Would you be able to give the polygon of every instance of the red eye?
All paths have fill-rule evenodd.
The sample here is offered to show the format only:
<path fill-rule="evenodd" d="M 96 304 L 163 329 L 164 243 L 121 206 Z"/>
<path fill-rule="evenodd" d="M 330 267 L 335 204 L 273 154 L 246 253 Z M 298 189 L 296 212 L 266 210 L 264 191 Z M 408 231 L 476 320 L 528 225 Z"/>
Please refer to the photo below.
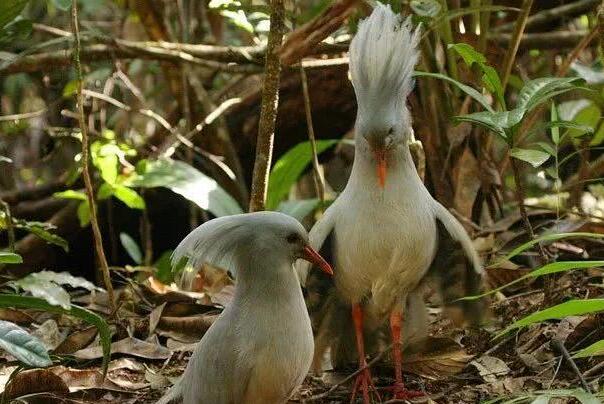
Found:
<path fill-rule="evenodd" d="M 300 239 L 299 235 L 295 233 L 291 233 L 286 237 L 286 241 L 291 244 L 298 242 Z"/>

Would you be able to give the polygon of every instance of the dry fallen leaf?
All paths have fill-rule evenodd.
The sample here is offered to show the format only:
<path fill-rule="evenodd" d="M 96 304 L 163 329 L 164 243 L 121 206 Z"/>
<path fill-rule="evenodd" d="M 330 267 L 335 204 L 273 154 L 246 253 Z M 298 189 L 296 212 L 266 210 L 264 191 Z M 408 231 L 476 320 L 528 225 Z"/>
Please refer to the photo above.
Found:
<path fill-rule="evenodd" d="M 510 373 L 510 369 L 504 361 L 498 358 L 491 356 L 483 356 L 469 363 L 474 366 L 478 371 L 480 375 L 485 382 L 492 383 L 496 382 L 499 377 L 505 376 Z"/>
<path fill-rule="evenodd" d="M 111 350 L 112 354 L 118 353 L 140 357 L 148 359 L 166 359 L 170 357 L 171 353 L 168 349 L 158 344 L 151 343 L 132 337 L 128 337 L 111 344 Z M 76 358 L 89 360 L 101 358 L 103 355 L 101 346 L 95 346 L 74 352 Z"/>
<path fill-rule="evenodd" d="M 20 325 L 24 324 L 28 325 L 34 322 L 34 319 L 28 314 L 22 311 L 13 309 L 5 308 L 0 308 L 0 320 L 12 322 Z"/>
<path fill-rule="evenodd" d="M 75 369 L 62 366 L 54 366 L 48 370 L 60 378 L 69 388 L 70 391 L 74 391 L 90 389 L 101 389 L 122 392 L 128 391 L 117 385 L 107 378 L 103 378 L 101 371 L 97 369 Z"/>
<path fill-rule="evenodd" d="M 64 336 L 59 329 L 57 324 L 55 320 L 49 319 L 40 325 L 36 330 L 32 332 L 32 335 L 40 339 L 48 350 L 53 350 L 61 344 L 65 337 Z"/>
<path fill-rule="evenodd" d="M 403 370 L 434 380 L 457 374 L 464 369 L 473 356 L 467 353 L 461 346 L 451 339 L 443 338 L 428 337 L 427 339 L 418 344 L 409 345 L 403 354 Z"/>
<path fill-rule="evenodd" d="M 92 326 L 87 328 L 73 333 L 68 336 L 54 351 L 55 354 L 70 354 L 82 349 L 83 349 L 92 343 L 97 334 L 98 330 L 95 326 Z"/>
<path fill-rule="evenodd" d="M 67 385 L 63 380 L 48 369 L 34 369 L 20 372 L 10 381 L 5 390 L 2 399 L 7 400 L 37 393 L 50 392 L 61 395 L 69 394 L 69 389 Z"/>

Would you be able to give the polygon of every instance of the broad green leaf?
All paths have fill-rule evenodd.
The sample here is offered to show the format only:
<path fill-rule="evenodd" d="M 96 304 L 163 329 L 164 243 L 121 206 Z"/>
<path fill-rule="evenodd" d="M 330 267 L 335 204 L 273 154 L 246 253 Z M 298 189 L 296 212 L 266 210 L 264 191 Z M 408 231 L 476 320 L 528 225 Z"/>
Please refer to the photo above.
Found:
<path fill-rule="evenodd" d="M 86 200 L 78 205 L 77 211 L 77 215 L 79 220 L 80 226 L 83 227 L 87 226 L 90 222 L 90 206 L 88 201 Z"/>
<path fill-rule="evenodd" d="M 310 142 L 306 141 L 298 144 L 286 152 L 274 165 L 271 171 L 269 178 L 266 206 L 266 210 L 275 210 L 281 201 L 286 197 L 290 190 L 305 170 L 312 160 L 312 152 Z M 336 144 L 338 140 L 320 140 L 316 142 L 317 153 L 321 153 Z"/>
<path fill-rule="evenodd" d="M 445 75 L 437 73 L 424 72 L 420 71 L 414 71 L 413 76 L 416 77 L 422 77 L 435 78 L 443 80 L 448 82 L 454 85 L 475 100 L 480 104 L 488 111 L 493 112 L 493 108 L 489 104 L 488 99 L 473 88 L 464 84 Z"/>
<path fill-rule="evenodd" d="M 525 275 L 513 281 L 484 293 L 480 295 L 465 297 L 459 300 L 475 300 L 502 290 L 530 278 L 537 278 L 546 275 L 562 272 L 580 269 L 586 269 L 600 267 L 604 266 L 604 261 L 561 261 L 544 265 L 543 267 L 536 269 Z"/>
<path fill-rule="evenodd" d="M 530 149 L 514 148 L 510 150 L 511 156 L 521 160 L 529 163 L 536 168 L 540 166 L 544 163 L 549 159 L 550 155 L 549 153 L 538 150 Z"/>
<path fill-rule="evenodd" d="M 28 4 L 29 0 L 2 0 L 0 3 L 0 29 L 15 19 L 23 10 L 27 4 Z"/>
<path fill-rule="evenodd" d="M 52 365 L 51 361 L 46 348 L 42 342 L 37 338 L 31 335 L 26 331 L 20 327 L 10 322 L 0 320 L 0 347 L 4 350 L 9 353 L 21 362 L 30 367 L 46 367 Z"/>
<path fill-rule="evenodd" d="M 67 191 L 57 192 L 52 195 L 57 198 L 68 199 L 86 201 L 87 197 L 85 193 L 80 191 L 70 190 L 65 190 Z"/>
<path fill-rule="evenodd" d="M 106 182 L 105 182 L 98 188 L 97 193 L 97 198 L 100 200 L 105 200 L 109 198 L 114 195 L 115 188 L 114 186 Z"/>
<path fill-rule="evenodd" d="M 542 78 L 534 79 L 525 84 L 518 96 L 517 108 L 526 112 L 527 112 L 539 105 L 555 96 L 574 89 L 579 88 L 575 85 L 581 80 L 575 77 L 568 78 L 544 77 Z"/>
<path fill-rule="evenodd" d="M 282 201 L 276 210 L 291 216 L 301 221 L 314 211 L 319 203 L 319 199 L 305 199 L 301 200 Z"/>
<path fill-rule="evenodd" d="M 537 142 L 538 145 L 547 153 L 551 156 L 555 156 L 557 154 L 555 148 L 550 144 L 546 142 Z"/>
<path fill-rule="evenodd" d="M 482 79 L 483 83 L 488 90 L 496 96 L 498 101 L 504 110 L 506 109 L 506 105 L 503 92 L 503 87 L 499 75 L 495 69 L 490 66 L 482 65 L 483 74 Z"/>
<path fill-rule="evenodd" d="M 433 18 L 440 14 L 442 8 L 440 3 L 436 0 L 411 0 L 410 6 L 414 13 L 422 17 L 428 17 Z"/>
<path fill-rule="evenodd" d="M 562 319 L 571 316 L 576 316 L 604 311 L 604 299 L 575 299 L 563 303 L 531 314 L 515 322 L 507 327 L 497 335 L 497 337 L 501 336 L 515 329 L 525 327 L 532 324 L 555 319 Z"/>
<path fill-rule="evenodd" d="M 486 64 L 487 60 L 483 54 L 475 50 L 470 44 L 462 43 L 453 44 L 448 47 L 455 50 L 463 59 L 466 64 L 470 67 L 476 63 L 483 73 L 482 80 L 484 85 L 488 91 L 495 95 L 498 101 L 503 107 L 505 110 L 505 101 L 503 97 L 503 89 L 500 78 L 496 70 L 492 67 Z"/>
<path fill-rule="evenodd" d="M 111 352 L 111 333 L 108 325 L 104 319 L 98 315 L 86 309 L 73 305 L 68 311 L 58 306 L 51 305 L 44 300 L 36 297 L 24 296 L 13 294 L 0 294 L 0 307 L 9 308 L 29 308 L 42 310 L 46 311 L 74 316 L 92 325 L 96 326 L 99 331 L 100 340 L 103 351 L 103 362 L 102 366 L 104 375 L 106 374 Z"/>
<path fill-rule="evenodd" d="M 136 264 L 142 264 L 142 253 L 140 248 L 134 239 L 126 233 L 122 232 L 119 236 L 122 245 L 128 254 Z"/>
<path fill-rule="evenodd" d="M 103 180 L 111 185 L 115 185 L 118 176 L 119 158 L 125 156 L 123 151 L 116 144 L 110 143 L 104 143 L 100 141 L 97 141 L 91 144 L 91 154 L 93 163 L 99 171 Z"/>
<path fill-rule="evenodd" d="M 128 187 L 121 185 L 116 185 L 114 188 L 113 195 L 129 207 L 133 209 L 145 210 L 145 202 L 143 198 L 134 190 Z"/>
<path fill-rule="evenodd" d="M 582 358 L 594 356 L 600 356 L 604 355 L 604 340 L 601 340 L 581 350 L 574 355 L 572 356 L 575 358 Z"/>
<path fill-rule="evenodd" d="M 488 266 L 491 267 L 497 266 L 506 261 L 512 258 L 529 249 L 538 243 L 550 241 L 555 241 L 563 239 L 578 238 L 589 238 L 604 239 L 604 234 L 593 233 L 583 232 L 577 232 L 573 233 L 564 233 L 548 234 L 538 237 L 523 244 L 517 247 L 507 254 L 501 259 Z"/>
<path fill-rule="evenodd" d="M 210 212 L 217 217 L 243 213 L 243 211 L 235 199 L 219 186 L 216 181 L 184 162 L 164 158 L 154 161 L 150 161 L 140 165 L 145 171 L 127 180 L 124 185 L 131 187 L 140 187 L 144 188 L 165 187 L 193 202 L 203 209 Z"/>
<path fill-rule="evenodd" d="M 486 57 L 481 53 L 477 51 L 470 45 L 466 43 L 458 43 L 454 44 L 451 44 L 447 47 L 456 51 L 462 58 L 466 64 L 470 67 L 475 63 L 479 64 L 485 64 L 487 61 Z"/>
<path fill-rule="evenodd" d="M 30 232 L 41 238 L 49 243 L 56 245 L 64 249 L 66 252 L 69 251 L 69 247 L 67 241 L 61 237 L 57 235 L 51 233 L 47 230 L 41 226 L 36 225 L 22 224 L 17 224 L 16 227 L 20 228 L 25 229 Z"/>
<path fill-rule="evenodd" d="M 508 142 L 506 131 L 519 123 L 523 117 L 523 111 L 516 109 L 509 111 L 493 112 L 485 111 L 464 115 L 453 117 L 454 121 L 459 122 L 470 122 L 484 127 L 492 131 Z"/>
<path fill-rule="evenodd" d="M 23 262 L 22 257 L 18 254 L 13 253 L 4 251 L 0 251 L 0 264 L 19 264 Z"/>

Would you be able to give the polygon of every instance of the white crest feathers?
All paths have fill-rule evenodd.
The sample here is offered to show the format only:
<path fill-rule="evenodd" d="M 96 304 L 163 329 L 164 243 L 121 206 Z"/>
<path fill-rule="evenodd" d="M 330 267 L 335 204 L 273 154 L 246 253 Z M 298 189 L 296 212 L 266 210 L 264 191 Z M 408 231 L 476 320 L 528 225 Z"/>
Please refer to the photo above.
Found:
<path fill-rule="evenodd" d="M 217 218 L 204 223 L 195 229 L 183 239 L 174 251 L 171 258 L 173 268 L 180 264 L 182 260 L 186 260 L 186 266 L 182 272 L 178 274 L 179 285 L 186 289 L 190 289 L 193 279 L 203 264 L 207 263 L 233 272 L 238 269 L 239 264 L 236 260 L 242 249 L 249 245 L 246 239 L 252 236 L 247 225 L 246 215 L 235 215 Z"/>
<path fill-rule="evenodd" d="M 350 59 L 350 69 L 352 81 L 360 108 L 365 101 L 371 102 L 377 99 L 405 99 L 411 91 L 413 86 L 412 72 L 418 60 L 417 46 L 420 39 L 420 28 L 413 30 L 410 17 L 403 20 L 402 16 L 394 13 L 388 5 L 384 5 L 378 2 L 371 15 L 360 23 L 357 33 L 351 42 L 349 55 Z"/>

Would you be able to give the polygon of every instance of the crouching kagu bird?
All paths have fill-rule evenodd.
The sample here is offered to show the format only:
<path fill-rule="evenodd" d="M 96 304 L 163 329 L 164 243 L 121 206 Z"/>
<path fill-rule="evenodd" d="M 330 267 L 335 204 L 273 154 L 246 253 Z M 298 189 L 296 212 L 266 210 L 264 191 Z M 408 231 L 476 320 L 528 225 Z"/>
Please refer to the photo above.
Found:
<path fill-rule="evenodd" d="M 309 261 L 331 275 L 331 267 L 308 245 L 308 234 L 301 224 L 289 216 L 274 212 L 260 212 L 218 218 L 205 223 L 189 234 L 174 251 L 173 264 L 185 258 L 194 269 L 206 262 L 231 270 L 236 277 L 234 298 L 197 345 L 182 378 L 158 403 L 163 404 L 181 402 L 185 404 L 284 404 L 303 380 L 311 365 L 314 344 L 310 321 L 293 264 L 299 258 Z"/>
<path fill-rule="evenodd" d="M 360 368 L 366 367 L 365 338 L 369 339 L 389 320 L 395 372 L 395 383 L 392 389 L 396 398 L 407 399 L 419 394 L 405 389 L 402 377 L 401 334 L 425 332 L 427 322 L 421 286 L 429 279 L 435 279 L 445 303 L 480 291 L 482 280 L 482 267 L 469 237 L 459 222 L 439 203 L 432 197 L 417 174 L 408 145 L 412 132 L 411 117 L 405 102 L 413 87 L 412 71 L 418 59 L 419 30 L 413 30 L 410 19 L 404 20 L 387 6 L 378 3 L 370 16 L 361 22 L 350 46 L 350 73 L 357 100 L 358 110 L 355 125 L 355 155 L 351 175 L 344 190 L 310 231 L 311 246 L 330 258 L 335 270 L 335 289 L 317 312 L 311 314 L 316 335 L 315 361 L 320 361 L 328 347 L 333 365 L 338 366 L 356 357 Z M 359 373 L 353 388 L 353 401 L 357 391 L 361 389 L 364 401 L 369 403 L 371 394 L 375 393 L 369 368 Z M 471 319 L 477 319 L 481 304 L 457 303 Z M 310 289 L 312 279 L 306 280 L 309 265 L 299 266 L 301 280 Z M 461 283 L 462 290 L 454 288 L 454 283 Z"/>

